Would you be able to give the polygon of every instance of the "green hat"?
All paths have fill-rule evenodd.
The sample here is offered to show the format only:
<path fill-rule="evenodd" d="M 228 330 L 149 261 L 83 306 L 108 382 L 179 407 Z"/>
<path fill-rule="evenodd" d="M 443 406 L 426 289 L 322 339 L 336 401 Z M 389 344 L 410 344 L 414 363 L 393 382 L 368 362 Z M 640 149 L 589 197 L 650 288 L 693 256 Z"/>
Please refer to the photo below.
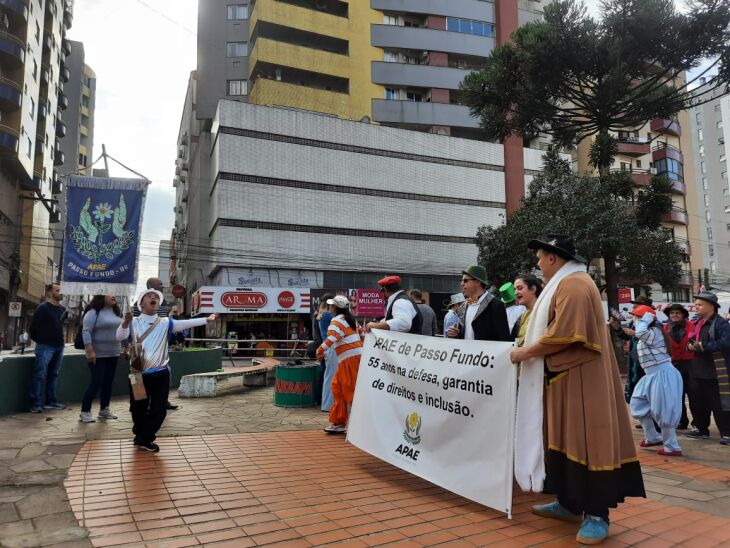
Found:
<path fill-rule="evenodd" d="M 487 278 L 486 270 L 483 266 L 476 264 L 472 264 L 467 267 L 462 273 L 467 275 L 482 282 L 483 284 L 488 285 Z"/>
<path fill-rule="evenodd" d="M 499 287 L 499 295 L 500 299 L 504 304 L 508 304 L 516 300 L 515 290 L 514 286 L 512 282 L 508 282 Z"/>

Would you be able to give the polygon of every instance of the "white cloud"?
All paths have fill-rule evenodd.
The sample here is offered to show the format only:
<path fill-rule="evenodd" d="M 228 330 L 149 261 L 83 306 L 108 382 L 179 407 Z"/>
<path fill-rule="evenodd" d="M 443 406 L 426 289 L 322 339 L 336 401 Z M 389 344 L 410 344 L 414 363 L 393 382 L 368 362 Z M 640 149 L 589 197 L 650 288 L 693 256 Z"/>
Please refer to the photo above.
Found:
<path fill-rule="evenodd" d="M 105 144 L 109 154 L 150 179 L 142 233 L 143 242 L 138 279 L 142 281 L 157 274 L 157 253 L 159 239 L 169 239 L 173 223 L 174 190 L 172 186 L 177 135 L 190 71 L 196 69 L 197 0 L 75 0 L 74 22 L 68 38 L 84 43 L 86 62 L 96 72 L 97 80 L 93 158 L 101 155 L 101 144 Z M 135 176 L 111 161 L 110 170 L 112 176 Z"/>

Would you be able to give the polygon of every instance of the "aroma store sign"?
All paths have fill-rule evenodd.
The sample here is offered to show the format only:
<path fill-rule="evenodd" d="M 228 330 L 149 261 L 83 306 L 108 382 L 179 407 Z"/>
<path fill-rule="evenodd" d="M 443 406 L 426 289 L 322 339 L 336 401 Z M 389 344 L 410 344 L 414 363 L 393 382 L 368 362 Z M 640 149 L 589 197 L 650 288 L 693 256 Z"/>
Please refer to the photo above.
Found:
<path fill-rule="evenodd" d="M 298 288 L 267 288 L 203 286 L 193 296 L 193 314 L 228 313 L 260 313 L 264 314 L 277 313 L 308 313 L 310 305 L 310 289 Z"/>

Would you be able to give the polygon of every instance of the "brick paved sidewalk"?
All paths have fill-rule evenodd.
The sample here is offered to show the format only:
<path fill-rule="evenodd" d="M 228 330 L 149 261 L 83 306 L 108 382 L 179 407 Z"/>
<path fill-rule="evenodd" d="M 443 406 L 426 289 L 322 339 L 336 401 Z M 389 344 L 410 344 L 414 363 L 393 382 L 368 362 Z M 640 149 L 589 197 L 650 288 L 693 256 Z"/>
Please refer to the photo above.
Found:
<path fill-rule="evenodd" d="M 331 496 L 332 478 L 315 476 L 322 470 L 330 471 L 332 459 L 356 465 L 364 483 L 354 483 L 354 494 L 336 493 L 354 515 L 333 514 L 323 501 L 312 510 L 294 506 L 282 522 L 300 536 L 321 534 L 295 528 L 324 523 L 333 523 L 350 531 L 355 521 L 338 522 L 358 515 L 367 524 L 415 516 L 422 521 L 390 528 L 399 534 L 403 528 L 422 524 L 421 534 L 433 532 L 427 522 L 459 515 L 513 540 L 541 542 L 525 535 L 539 531 L 563 533 L 559 543 L 574 545 L 574 528 L 548 521 L 541 523 L 526 510 L 535 499 L 521 494 L 516 497 L 514 523 L 377 461 L 342 441 L 320 435 L 327 416 L 316 409 L 283 409 L 272 406 L 273 388 L 262 388 L 213 399 L 180 400 L 183 408 L 169 413 L 159 439 L 164 451 L 156 456 L 131 450 L 131 423 L 125 399 L 114 399 L 112 409 L 121 417 L 116 421 L 79 424 L 78 407 L 42 415 L 26 414 L 0 418 L 0 546 L 41 546 L 88 547 L 100 537 L 91 520 L 124 514 L 115 508 L 132 508 L 118 530 L 106 527 L 106 535 L 148 531 L 140 523 L 155 527 L 153 521 L 137 518 L 139 504 L 172 503 L 172 507 L 147 512 L 173 511 L 182 523 L 168 527 L 189 527 L 187 542 L 197 543 L 196 534 L 204 534 L 201 523 L 193 523 L 199 509 L 179 502 L 197 497 L 182 495 L 189 492 L 175 484 L 179 469 L 192 482 L 201 481 L 195 473 L 217 467 L 233 477 L 206 479 L 203 496 L 214 499 L 199 505 L 218 504 L 222 509 L 202 511 L 227 513 L 217 520 L 231 520 L 235 525 L 212 532 L 240 529 L 251 538 L 267 533 L 246 531 L 247 526 L 281 521 L 272 501 L 258 502 L 261 497 L 298 495 L 291 478 L 283 476 L 278 464 L 289 470 L 289 461 L 296 462 L 304 482 L 315 486 L 320 496 Z M 639 450 L 649 501 L 633 501 L 612 513 L 612 541 L 630 545 L 649 540 L 659 530 L 663 530 L 661 546 L 670 546 L 672 541 L 688 545 L 709 546 L 722 544 L 723 540 L 705 538 L 698 542 L 699 534 L 728 529 L 726 521 L 716 518 L 730 518 L 730 448 L 719 445 L 715 431 L 714 439 L 698 441 L 680 439 L 686 456 L 678 459 L 659 458 L 653 451 Z M 113 465 L 125 469 L 109 478 L 88 473 L 89 488 L 98 487 L 95 482 L 124 481 L 124 492 L 95 500 L 103 494 L 88 492 L 79 500 L 79 484 L 69 485 L 69 494 L 62 485 L 74 457 L 79 455 L 69 481 L 78 481 L 77 467 L 99 453 L 107 461 L 111 447 Z M 377 495 L 378 503 L 353 505 L 359 493 L 368 496 L 373 468 L 381 471 L 375 477 L 401 489 L 406 484 L 413 492 L 411 503 L 388 500 L 398 492 Z M 273 447 L 276 455 L 266 454 L 255 465 L 263 477 L 238 479 L 233 463 L 254 462 L 257 456 L 248 443 L 266 432 L 287 432 L 264 435 L 263 447 Z M 152 464 L 152 477 L 143 484 L 164 483 L 157 494 L 133 496 L 152 488 L 125 486 L 132 479 L 138 480 Z M 260 494 L 258 481 L 274 482 L 276 490 L 282 481 L 287 492 L 276 495 Z M 449 513 L 430 514 L 431 510 L 413 508 L 430 503 Z M 247 525 L 240 520 L 262 514 L 277 516 L 276 520 L 257 518 Z M 307 440 L 308 451 L 289 451 L 289 447 L 302 448 L 300 440 Z M 380 512 L 377 505 L 388 502 L 393 513 Z M 449 531 L 460 526 L 440 522 L 435 525 Z M 364 539 L 374 543 L 379 538 L 374 531 Z M 251 505 L 230 506 L 235 501 L 250 500 Z M 668 528 L 661 520 L 676 515 Z M 162 540 L 148 541 L 149 546 L 162 546 Z M 228 517 L 237 507 L 244 514 Z M 206 463 L 204 468 L 195 460 L 199 455 Z M 528 534 L 516 526 L 531 526 Z M 102 512 L 93 517 L 79 512 Z M 306 463 L 317 465 L 305 472 Z M 160 500 L 138 501 L 149 496 Z M 642 432 L 634 430 L 637 443 Z M 233 488 L 232 494 L 218 491 Z M 192 492 L 201 491 L 194 483 Z M 470 536 L 485 532 L 476 530 Z"/>
<path fill-rule="evenodd" d="M 93 546 L 139 545 L 160 546 L 226 545 L 240 547 L 280 543 L 284 546 L 317 546 L 331 544 L 363 547 L 397 542 L 404 546 L 529 546 L 539 544 L 574 546 L 577 526 L 532 515 L 530 505 L 547 498 L 517 494 L 513 519 L 453 494 L 379 460 L 346 443 L 342 437 L 327 436 L 321 432 L 282 432 L 161 439 L 161 453 L 151 454 L 137 450 L 126 440 L 88 442 L 75 459 L 65 483 L 75 514 L 89 531 Z M 612 513 L 611 540 L 603 546 L 714 546 L 730 542 L 730 519 L 644 499 L 633 499 Z M 727 480 L 730 472 L 700 465 L 684 464 L 685 472 L 710 481 Z M 641 455 L 659 468 L 665 463 L 652 455 Z"/>

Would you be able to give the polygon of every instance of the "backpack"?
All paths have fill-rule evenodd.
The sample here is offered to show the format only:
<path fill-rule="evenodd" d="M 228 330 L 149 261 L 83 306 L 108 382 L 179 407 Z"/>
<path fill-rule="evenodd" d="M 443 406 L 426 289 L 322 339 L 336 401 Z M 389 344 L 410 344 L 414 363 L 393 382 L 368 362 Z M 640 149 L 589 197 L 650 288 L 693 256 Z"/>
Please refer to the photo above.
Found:
<path fill-rule="evenodd" d="M 74 339 L 74 348 L 82 350 L 85 349 L 85 345 L 83 341 L 83 316 L 82 321 L 78 328 L 77 332 Z M 97 310 L 95 319 L 94 324 L 91 331 L 93 333 L 99 316 L 99 312 Z"/>

